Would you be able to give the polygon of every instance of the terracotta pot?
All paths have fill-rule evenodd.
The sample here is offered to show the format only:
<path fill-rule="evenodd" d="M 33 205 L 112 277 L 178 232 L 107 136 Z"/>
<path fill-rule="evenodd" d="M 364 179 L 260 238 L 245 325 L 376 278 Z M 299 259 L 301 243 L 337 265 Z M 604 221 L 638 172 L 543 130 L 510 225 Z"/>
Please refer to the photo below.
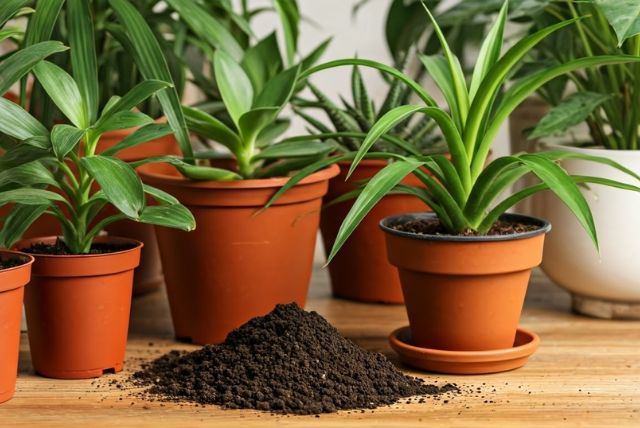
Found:
<path fill-rule="evenodd" d="M 123 221 L 110 225 L 106 230 L 110 235 L 130 238 L 145 243 L 141 256 L 140 266 L 135 272 L 134 277 L 133 296 L 140 296 L 159 289 L 164 281 L 163 272 L 155 232 L 153 226 L 131 221 Z M 165 155 L 177 155 L 181 153 L 174 135 L 169 135 L 141 145 L 126 149 L 118 153 L 118 157 L 126 161 L 131 162 L 154 156 Z M 136 130 L 136 128 L 107 132 L 101 138 L 97 152 L 99 153 L 115 145 Z"/>
<path fill-rule="evenodd" d="M 287 178 L 219 182 L 215 181 L 201 182 L 185 180 L 169 165 L 148 165 L 139 169 L 144 181 L 176 196 L 195 215 L 197 230 L 191 233 L 160 227 L 156 230 L 161 253 L 175 333 L 178 338 L 200 344 L 223 342 L 230 331 L 254 317 L 268 313 L 276 304 L 294 302 L 304 307 L 311 273 L 322 198 L 326 194 L 329 179 L 339 173 L 339 167 L 334 166 L 311 175 L 292 188 L 269 209 L 257 214 L 274 192 L 286 182 Z"/>
<path fill-rule="evenodd" d="M 17 375 L 20 337 L 20 325 L 24 292 L 24 287 L 29 281 L 31 273 L 31 266 L 34 260 L 32 256 L 8 251 L 0 251 L 0 260 L 19 258 L 23 261 L 23 265 L 0 270 L 0 403 L 10 400 L 14 394 Z"/>
<path fill-rule="evenodd" d="M 127 336 L 133 279 L 133 271 L 139 264 L 142 243 L 125 238 L 101 237 L 96 242 L 134 245 L 131 249 L 107 254 L 62 256 L 58 255 L 34 255 L 33 275 L 25 295 L 25 303 L 32 363 L 36 372 L 44 376 L 65 379 L 75 379 L 99 377 L 105 373 L 122 371 Z M 55 236 L 21 241 L 16 248 L 27 248 L 36 242 L 55 243 Z"/>
<path fill-rule="evenodd" d="M 544 237 L 551 227 L 549 223 L 536 218 L 511 214 L 505 215 L 503 219 L 541 226 L 535 231 L 505 236 L 468 236 L 421 235 L 394 230 L 391 226 L 411 220 L 436 217 L 434 213 L 417 213 L 386 218 L 380 224 L 385 234 L 389 261 L 398 268 L 411 329 L 412 345 L 440 350 L 475 351 L 505 349 L 513 346 L 531 270 L 541 263 Z"/>
<path fill-rule="evenodd" d="M 328 267 L 331 279 L 332 291 L 335 296 L 364 302 L 395 303 L 403 303 L 402 291 L 397 271 L 387 260 L 384 236 L 379 229 L 379 222 L 386 217 L 402 213 L 424 210 L 428 207 L 416 197 L 404 194 L 392 194 L 384 197 L 372 210 L 355 230 Z M 344 182 L 351 162 L 340 163 L 341 172 L 329 182 L 329 190 L 324 199 L 325 204 L 358 187 L 361 181 L 372 177 L 388 164 L 383 160 L 363 160 L 347 182 Z M 342 222 L 353 205 L 354 200 L 342 202 L 325 208 L 321 217 L 321 229 L 325 249 L 328 253 L 332 247 Z M 409 185 L 420 186 L 421 182 L 412 174 L 402 182 Z"/>

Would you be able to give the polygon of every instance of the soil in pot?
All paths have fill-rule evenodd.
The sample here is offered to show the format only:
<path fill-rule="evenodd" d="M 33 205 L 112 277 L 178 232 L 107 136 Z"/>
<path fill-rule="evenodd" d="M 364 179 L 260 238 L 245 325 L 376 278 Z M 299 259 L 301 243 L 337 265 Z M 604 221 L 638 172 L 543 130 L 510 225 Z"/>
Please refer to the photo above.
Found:
<path fill-rule="evenodd" d="M 536 218 L 511 214 L 503 216 L 489 235 L 479 236 L 472 233 L 451 235 L 442 230 L 434 213 L 414 213 L 383 219 L 381 226 L 385 233 L 389 261 L 398 268 L 414 345 L 425 348 L 453 351 L 487 351 L 511 348 L 513 344 L 532 268 L 541 264 L 545 233 L 551 229 L 549 223 Z"/>
<path fill-rule="evenodd" d="M 25 304 L 32 361 L 33 366 L 37 373 L 49 377 L 68 379 L 91 378 L 122 370 L 127 337 L 134 269 L 138 266 L 142 244 L 128 239 L 109 237 L 96 238 L 91 254 L 81 255 L 70 255 L 64 245 L 55 237 L 21 241 L 17 247 L 32 253 L 36 260 L 31 281 L 25 292 Z"/>
<path fill-rule="evenodd" d="M 442 386 L 428 385 L 419 379 L 404 375 L 382 354 L 365 351 L 343 336 L 316 312 L 306 312 L 294 304 L 279 305 L 267 316 L 254 318 L 229 334 L 225 342 L 219 345 L 209 345 L 190 353 L 172 351 L 147 365 L 132 377 L 133 384 L 148 387 L 143 394 L 168 400 L 222 405 L 227 408 L 248 408 L 278 413 L 305 414 L 329 413 L 344 409 L 369 409 L 392 404 L 405 397 L 451 395 L 459 393 L 458 386 L 451 384 Z"/>

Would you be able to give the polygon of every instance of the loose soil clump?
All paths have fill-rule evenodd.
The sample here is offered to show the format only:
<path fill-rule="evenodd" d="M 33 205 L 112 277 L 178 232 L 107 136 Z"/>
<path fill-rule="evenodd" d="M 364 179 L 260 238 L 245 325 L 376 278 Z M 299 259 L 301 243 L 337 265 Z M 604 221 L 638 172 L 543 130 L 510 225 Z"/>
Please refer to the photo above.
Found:
<path fill-rule="evenodd" d="M 61 239 L 57 239 L 55 244 L 36 243 L 26 248 L 21 249 L 20 251 L 31 254 L 42 255 L 75 255 Z M 97 243 L 93 243 L 89 253 L 94 255 L 114 253 L 131 249 L 135 247 L 135 245 L 129 244 L 117 244 Z"/>
<path fill-rule="evenodd" d="M 366 351 L 344 337 L 322 317 L 315 312 L 307 312 L 293 304 L 279 305 L 268 315 L 255 318 L 229 334 L 225 342 L 219 345 L 210 345 L 191 353 L 172 351 L 146 365 L 132 376 L 134 385 L 148 387 L 144 393 L 172 401 L 215 404 L 234 409 L 241 408 L 268 411 L 273 413 L 310 414 L 328 413 L 346 409 L 370 409 L 395 403 L 400 399 L 415 396 L 434 396 L 458 393 L 457 385 L 450 384 L 442 386 L 428 385 L 419 379 L 402 374 L 383 354 Z"/>
<path fill-rule="evenodd" d="M 438 219 L 418 219 L 396 224 L 390 226 L 393 230 L 423 235 L 452 235 L 442 225 Z M 533 231 L 538 230 L 541 226 L 522 223 L 515 223 L 499 220 L 497 220 L 486 235 L 508 235 Z M 469 229 L 456 236 L 481 236 L 478 232 Z"/>

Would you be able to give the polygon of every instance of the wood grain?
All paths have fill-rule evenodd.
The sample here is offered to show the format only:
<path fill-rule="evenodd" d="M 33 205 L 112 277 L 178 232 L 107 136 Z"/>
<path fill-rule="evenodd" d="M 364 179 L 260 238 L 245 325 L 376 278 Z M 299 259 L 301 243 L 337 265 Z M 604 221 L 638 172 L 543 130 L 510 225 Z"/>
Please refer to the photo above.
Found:
<path fill-rule="evenodd" d="M 166 296 L 161 292 L 138 299 L 134 302 L 125 373 L 103 377 L 97 381 L 58 381 L 35 376 L 30 367 L 26 335 L 22 341 L 20 372 L 15 399 L 0 406 L 0 427 L 28 427 L 39 426 L 62 427 L 108 427 L 271 426 L 342 427 L 346 425 L 361 426 L 499 427 L 506 426 L 548 427 L 567 426 L 640 426 L 640 324 L 636 322 L 596 320 L 570 314 L 568 295 L 550 283 L 540 272 L 536 272 L 532 280 L 521 324 L 535 331 L 541 336 L 541 347 L 524 368 L 506 373 L 471 377 L 443 376 L 415 373 L 430 382 L 456 382 L 466 388 L 481 388 L 481 393 L 455 397 L 448 402 L 429 400 L 425 403 L 400 404 L 367 412 L 345 412 L 317 417 L 277 416 L 251 411 L 224 410 L 214 406 L 202 407 L 143 401 L 129 397 L 130 392 L 119 389 L 109 382 L 126 376 L 141 363 L 171 349 L 196 349 L 192 346 L 173 342 Z M 318 268 L 314 273 L 308 308 L 320 312 L 345 335 L 367 349 L 384 353 L 397 363 L 397 359 L 387 344 L 386 335 L 395 328 L 407 324 L 404 307 L 360 304 L 330 298 L 327 273 Z"/>

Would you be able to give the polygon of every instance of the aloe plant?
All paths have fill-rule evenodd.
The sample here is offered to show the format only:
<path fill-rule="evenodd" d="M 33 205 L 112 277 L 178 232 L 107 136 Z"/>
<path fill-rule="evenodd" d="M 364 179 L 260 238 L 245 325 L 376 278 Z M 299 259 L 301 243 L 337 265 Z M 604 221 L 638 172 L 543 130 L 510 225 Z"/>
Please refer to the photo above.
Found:
<path fill-rule="evenodd" d="M 0 64 L 0 95 L 32 69 L 38 82 L 69 122 L 55 125 L 50 130 L 19 105 L 0 97 L 0 132 L 9 138 L 2 141 L 5 152 L 0 158 L 0 206 L 14 202 L 15 206 L 5 219 L 0 236 L 0 246 L 10 247 L 36 219 L 45 214 L 54 216 L 62 226 L 64 242 L 73 254 L 89 253 L 94 238 L 109 224 L 126 219 L 152 224 L 191 230 L 195 228 L 194 219 L 190 212 L 173 197 L 157 189 L 143 184 L 132 166 L 114 157 L 118 151 L 170 133 L 170 126 L 155 124 L 150 116 L 131 110 L 153 95 L 169 87 L 170 83 L 158 80 L 144 80 L 121 97 L 113 96 L 100 112 L 97 107 L 98 91 L 98 78 L 95 70 L 96 48 L 91 36 L 93 32 L 91 14 L 77 13 L 74 25 L 70 25 L 69 39 L 75 42 L 69 56 L 73 66 L 73 76 L 50 61 L 36 61 L 33 53 L 36 47 L 50 46 L 51 53 L 65 51 L 64 46 L 58 42 L 43 42 L 21 49 Z M 102 133 L 139 125 L 140 129 L 104 153 L 97 155 L 96 148 Z M 69 0 L 70 8 L 85 8 L 88 4 L 81 0 Z M 147 196 L 155 200 L 157 205 L 147 205 Z M 105 209 L 110 205 L 116 209 L 115 214 Z M 29 60 L 24 59 L 30 51 Z"/>
<path fill-rule="evenodd" d="M 383 196 L 392 191 L 404 192 L 417 196 L 436 213 L 441 224 L 451 235 L 470 231 L 485 235 L 500 216 L 516 203 L 539 191 L 550 190 L 568 206 L 597 246 L 597 235 L 590 209 L 577 185 L 594 183 L 639 191 L 638 187 L 598 177 L 572 177 L 556 162 L 571 157 L 609 165 L 640 179 L 637 174 L 608 159 L 559 151 L 531 154 L 517 154 L 488 161 L 488 155 L 500 127 L 515 108 L 542 85 L 559 76 L 582 68 L 634 62 L 640 63 L 640 57 L 620 55 L 578 58 L 533 74 L 513 85 L 500 97 L 500 92 L 509 76 L 533 47 L 554 32 L 577 23 L 577 19 L 561 22 L 543 29 L 522 39 L 502 55 L 501 51 L 508 5 L 505 1 L 494 25 L 483 42 L 469 86 L 466 81 L 458 60 L 449 47 L 445 38 L 426 6 L 425 10 L 442 45 L 443 57 L 422 57 L 423 63 L 441 91 L 449 109 L 442 107 L 416 82 L 398 70 L 373 61 L 353 59 L 331 61 L 308 70 L 303 77 L 328 68 L 357 65 L 372 67 L 387 73 L 411 87 L 422 103 L 400 106 L 388 112 L 375 123 L 353 159 L 349 175 L 357 168 L 360 161 L 368 156 L 386 157 L 394 160 L 367 183 L 341 226 L 329 259 L 333 257 L 360 222 Z M 415 114 L 428 115 L 436 121 L 445 139 L 450 155 L 408 156 L 370 151 L 375 142 L 400 122 Z M 539 179 L 539 183 L 506 197 L 500 197 L 518 178 L 531 173 Z M 310 166 L 295 176 L 274 196 L 273 200 L 303 176 L 336 159 L 329 159 Z M 400 183 L 408 174 L 414 174 L 426 187 L 407 187 Z"/>
<path fill-rule="evenodd" d="M 592 70 L 573 70 L 562 84 L 539 93 L 554 106 L 531 133 L 529 138 L 538 138 L 563 134 L 575 126 L 586 122 L 591 139 L 590 143 L 610 149 L 640 150 L 640 113 L 637 107 L 640 103 L 640 65 L 633 63 L 609 65 L 600 72 Z M 534 19 L 534 28 L 581 15 L 591 15 L 590 19 L 582 20 L 571 28 L 564 31 L 552 40 L 537 47 L 534 65 L 545 66 L 551 63 L 562 63 L 578 56 L 616 55 L 621 54 L 640 55 L 640 6 L 625 2 L 602 0 L 579 2 L 565 0 L 560 2 L 542 2 L 541 12 Z M 576 90 L 567 90 L 569 81 Z"/>

